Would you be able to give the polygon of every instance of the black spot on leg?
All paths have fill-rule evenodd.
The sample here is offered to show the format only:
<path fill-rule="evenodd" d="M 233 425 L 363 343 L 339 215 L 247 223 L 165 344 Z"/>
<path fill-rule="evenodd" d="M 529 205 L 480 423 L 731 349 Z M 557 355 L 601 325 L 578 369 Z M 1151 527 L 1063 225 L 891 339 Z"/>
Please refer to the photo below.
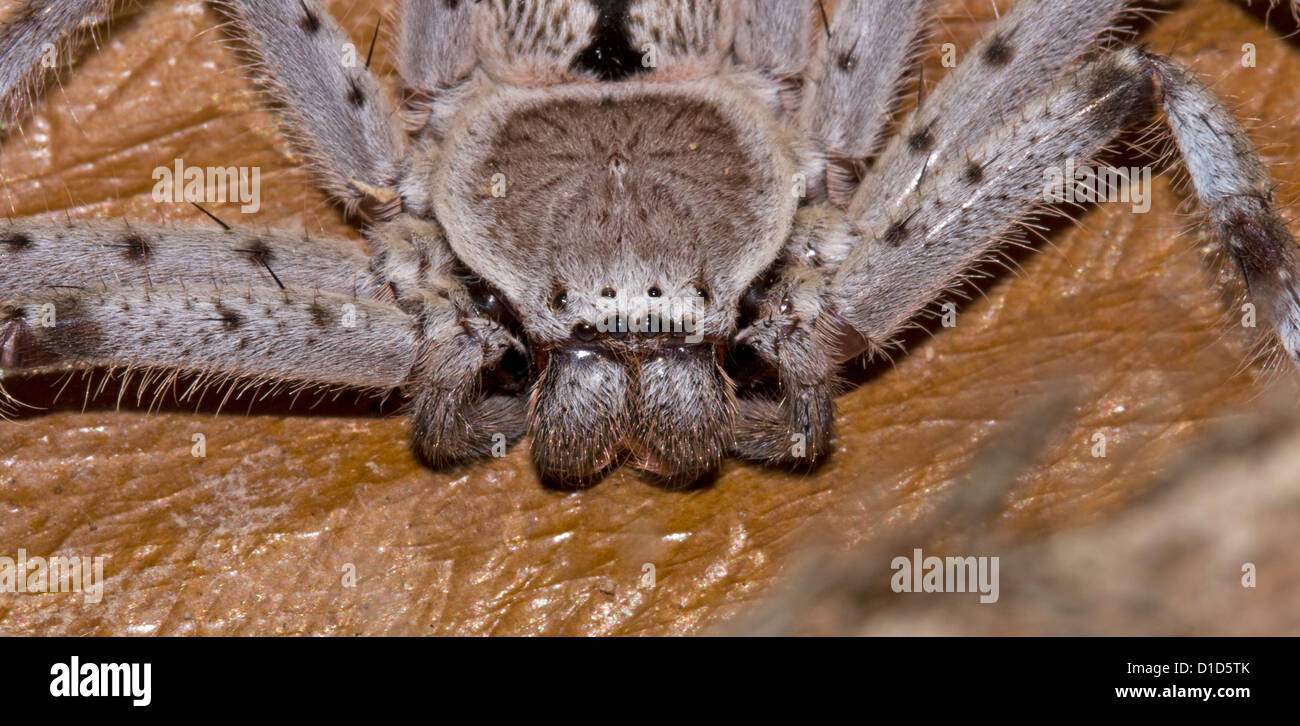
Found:
<path fill-rule="evenodd" d="M 898 247 L 901 243 L 907 239 L 907 224 L 908 220 L 902 220 L 891 224 L 884 233 L 882 240 L 885 244 L 894 247 Z"/>
<path fill-rule="evenodd" d="M 320 20 L 316 15 L 306 4 L 303 0 L 299 0 L 304 16 L 301 21 L 300 25 L 304 32 L 310 35 L 314 35 L 320 30 L 321 26 Z"/>
<path fill-rule="evenodd" d="M 313 301 L 309 306 L 308 311 L 313 323 L 319 327 L 324 327 L 330 323 L 330 315 L 328 310 L 317 301 Z"/>
<path fill-rule="evenodd" d="M 226 307 L 220 303 L 216 303 L 215 310 L 224 326 L 226 330 L 236 330 L 243 326 L 244 319 L 238 312 Z"/>
<path fill-rule="evenodd" d="M 270 263 L 274 261 L 274 254 L 270 248 L 261 240 L 255 240 L 249 247 L 239 250 L 247 256 L 252 264 L 263 267 L 269 267 Z"/>
<path fill-rule="evenodd" d="M 973 162 L 969 162 L 963 172 L 962 176 L 962 180 L 967 183 L 972 185 L 980 183 L 984 177 L 984 173 L 981 166 L 977 163 Z"/>
<path fill-rule="evenodd" d="M 153 252 L 152 244 L 142 236 L 138 234 L 132 233 L 123 238 L 120 243 L 123 250 L 123 255 L 127 260 L 135 262 L 145 262 L 152 256 Z"/>
<path fill-rule="evenodd" d="M 347 99 L 350 104 L 355 107 L 363 107 L 366 101 L 366 96 L 357 78 L 349 78 L 349 87 Z"/>
<path fill-rule="evenodd" d="M 13 232 L 5 235 L 0 241 L 7 251 L 12 252 L 19 252 L 30 248 L 35 245 L 30 235 L 22 232 Z"/>
<path fill-rule="evenodd" d="M 1001 67 L 1007 65 L 1012 59 L 1014 55 L 1014 48 L 1009 42 L 1008 38 L 999 34 L 992 37 L 982 53 L 982 58 L 985 63 L 994 67 Z"/>
<path fill-rule="evenodd" d="M 929 125 L 909 135 L 907 143 L 909 150 L 914 153 L 921 153 L 929 151 L 933 146 L 935 141 Z"/>

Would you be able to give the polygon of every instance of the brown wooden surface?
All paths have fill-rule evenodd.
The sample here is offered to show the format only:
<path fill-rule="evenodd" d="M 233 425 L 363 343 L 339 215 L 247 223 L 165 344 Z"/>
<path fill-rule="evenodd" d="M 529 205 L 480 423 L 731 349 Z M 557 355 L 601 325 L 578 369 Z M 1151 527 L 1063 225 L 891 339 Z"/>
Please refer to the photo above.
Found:
<path fill-rule="evenodd" d="M 813 547 L 850 548 L 896 533 L 928 514 L 995 429 L 1040 394 L 1068 388 L 1081 396 L 1061 434 L 1010 491 L 999 524 L 1011 541 L 1029 542 L 1122 513 L 1179 454 L 1195 447 L 1209 429 L 1274 399 L 1295 399 L 1292 379 L 1242 364 L 1246 342 L 1203 255 L 1208 239 L 1179 210 L 1180 196 L 1161 178 L 1148 215 L 1115 204 L 1087 211 L 1080 227 L 1057 230 L 1041 253 L 1020 257 L 1024 274 L 990 282 L 957 321 L 841 400 L 833 460 L 813 474 L 797 476 L 731 463 L 713 487 L 692 493 L 663 492 L 622 471 L 587 492 L 557 493 L 538 486 L 521 445 L 504 458 L 446 473 L 426 471 L 406 452 L 407 422 L 340 405 L 319 416 L 308 409 L 149 414 L 107 402 L 80 412 L 84 384 L 74 381 L 53 411 L 0 424 L 0 555 L 110 554 L 105 600 L 89 606 L 77 595 L 0 595 L 0 634 L 674 634 L 714 629 L 771 595 Z M 261 166 L 263 209 L 249 217 L 230 204 L 214 210 L 230 223 L 258 226 L 286 225 L 359 239 L 308 181 L 200 1 L 178 0 L 130 12 L 50 90 L 18 134 L 0 144 L 0 207 L 6 215 L 205 223 L 191 207 L 152 202 L 152 171 L 180 157 L 190 166 Z M 1295 201 L 1300 180 L 1300 51 L 1236 3 L 1190 0 L 1144 29 L 1142 41 L 1191 65 L 1236 105 L 1272 165 L 1282 200 Z M 966 49 L 993 14 L 988 0 L 946 0 L 937 40 Z M 327 2 L 363 48 L 383 3 Z M 375 67 L 392 81 L 388 44 L 381 41 Z M 1258 67 L 1240 67 L 1243 42 L 1258 48 Z M 1096 431 L 1108 437 L 1107 458 L 1089 455 Z M 189 454 L 195 432 L 207 436 L 206 460 Z M 5 383 L 30 398 L 48 398 L 40 389 Z M 655 567 L 655 586 L 641 586 L 646 564 Z M 341 582 L 348 564 L 355 566 L 357 587 Z M 931 61 L 927 82 L 944 70 Z"/>

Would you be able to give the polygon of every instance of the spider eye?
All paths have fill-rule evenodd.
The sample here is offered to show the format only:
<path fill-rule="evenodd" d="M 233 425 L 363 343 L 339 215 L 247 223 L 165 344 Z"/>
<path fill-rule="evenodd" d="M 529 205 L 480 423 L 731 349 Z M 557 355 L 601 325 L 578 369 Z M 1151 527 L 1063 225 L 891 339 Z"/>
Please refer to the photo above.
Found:
<path fill-rule="evenodd" d="M 697 283 L 692 286 L 696 297 L 704 302 L 708 302 L 710 299 L 710 294 L 706 286 L 701 283 Z"/>
<path fill-rule="evenodd" d="M 567 307 L 568 301 L 567 290 L 563 289 L 558 289 L 553 295 L 550 301 L 550 308 L 554 311 L 560 311 Z"/>
<path fill-rule="evenodd" d="M 790 312 L 794 305 L 788 295 L 783 297 L 779 307 L 779 313 L 784 314 Z"/>
<path fill-rule="evenodd" d="M 652 298 L 656 298 L 661 297 L 662 293 L 661 289 L 657 286 L 651 286 L 647 291 L 648 296 Z"/>
<path fill-rule="evenodd" d="M 597 335 L 597 328 L 588 322 L 583 321 L 575 324 L 572 330 L 572 335 L 579 340 L 585 342 L 589 342 L 595 339 Z"/>
<path fill-rule="evenodd" d="M 505 311 L 503 303 L 495 292 L 481 287 L 472 287 L 470 291 L 472 303 L 477 310 L 485 316 L 494 319 L 500 317 Z"/>
<path fill-rule="evenodd" d="M 740 301 L 739 308 L 743 319 L 747 321 L 752 321 L 758 318 L 764 301 L 763 292 L 756 286 L 750 286 L 743 295 Z"/>
<path fill-rule="evenodd" d="M 617 293 L 615 289 L 611 287 L 604 287 L 601 292 L 602 297 L 608 298 L 612 298 L 616 297 Z"/>

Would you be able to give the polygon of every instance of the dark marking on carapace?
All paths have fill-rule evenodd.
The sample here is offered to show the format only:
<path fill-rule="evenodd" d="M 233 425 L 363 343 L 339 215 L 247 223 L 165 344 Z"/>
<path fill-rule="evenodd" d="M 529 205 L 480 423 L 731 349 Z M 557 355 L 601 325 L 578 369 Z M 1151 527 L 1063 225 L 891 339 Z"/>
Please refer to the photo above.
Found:
<path fill-rule="evenodd" d="M 982 168 L 978 163 L 971 161 L 967 165 L 962 174 L 962 180 L 969 184 L 978 184 L 984 179 L 984 173 Z"/>

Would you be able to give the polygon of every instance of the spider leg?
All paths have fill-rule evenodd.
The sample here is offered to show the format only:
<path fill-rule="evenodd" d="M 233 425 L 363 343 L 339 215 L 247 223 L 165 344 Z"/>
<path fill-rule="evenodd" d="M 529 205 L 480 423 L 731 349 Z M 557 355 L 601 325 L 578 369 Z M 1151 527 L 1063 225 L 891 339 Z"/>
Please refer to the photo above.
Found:
<path fill-rule="evenodd" d="M 962 279 L 962 274 L 1016 231 L 1016 223 L 1051 203 L 1044 191 L 1045 171 L 1064 168 L 1068 160 L 1087 160 L 1136 121 L 1149 118 L 1154 109 L 1155 84 L 1145 54 L 1130 48 L 1088 63 L 1034 99 L 982 139 L 928 171 L 914 193 L 904 198 L 899 209 L 891 216 L 867 214 L 855 219 L 851 211 L 868 207 L 866 186 L 857 191 L 844 225 L 827 224 L 824 233 L 853 240 L 851 251 L 831 275 L 826 300 L 864 340 L 839 352 L 846 358 L 870 346 L 874 352 L 893 339 L 921 309 Z"/>
<path fill-rule="evenodd" d="M 739 4 L 734 43 L 735 54 L 741 64 L 758 70 L 777 83 L 780 104 L 789 115 L 797 114 L 801 105 L 805 78 L 814 44 L 815 12 L 809 0 L 743 0 Z"/>
<path fill-rule="evenodd" d="M 1300 265 L 1294 241 L 1272 205 L 1270 177 L 1241 127 L 1219 100 L 1192 74 L 1172 60 L 1129 47 L 1088 64 L 1027 105 L 1014 121 L 1007 123 L 967 150 L 967 155 L 933 170 L 893 218 L 854 220 L 842 232 L 860 241 L 831 279 L 827 299 L 847 325 L 837 328 L 845 336 L 834 342 L 840 358 L 889 343 L 922 308 L 952 286 L 972 264 L 985 257 L 1016 230 L 1016 224 L 1051 201 L 1042 189 L 1045 170 L 1062 168 L 1069 159 L 1087 159 L 1132 123 L 1147 118 L 1161 105 L 1203 207 L 1227 251 L 1242 271 L 1251 296 L 1288 354 L 1300 360 Z"/>
<path fill-rule="evenodd" d="M 843 0 L 837 4 L 828 28 L 829 37 L 821 46 L 810 68 L 811 95 L 801 123 L 819 144 L 826 161 L 824 184 L 827 196 L 836 204 L 845 205 L 865 172 L 869 158 L 875 155 L 895 110 L 902 86 L 927 30 L 927 22 L 935 4 L 930 0 Z"/>
<path fill-rule="evenodd" d="M 0 300 L 20 293 L 60 287 L 106 285 L 129 286 L 196 284 L 214 284 L 255 287 L 286 287 L 304 290 L 316 289 L 347 295 L 359 294 L 367 284 L 367 259 L 356 244 L 344 239 L 292 237 L 282 234 L 247 231 L 102 223 L 51 224 L 19 219 L 0 225 Z"/>
<path fill-rule="evenodd" d="M 910 114 L 876 160 L 848 212 L 853 219 L 897 218 L 906 198 L 914 194 L 922 180 L 938 167 L 963 161 L 962 155 L 995 127 L 1012 118 L 1030 98 L 1034 98 L 1087 56 L 1108 33 L 1122 32 L 1122 22 L 1134 0 L 1089 0 L 1081 3 L 1058 0 L 1019 0 L 927 95 L 921 107 Z"/>
<path fill-rule="evenodd" d="M 216 4 L 231 18 L 252 53 L 256 70 L 264 75 L 288 125 L 288 133 L 315 170 L 323 189 L 351 212 L 359 211 L 368 220 L 388 220 L 400 212 L 402 201 L 396 190 L 406 151 L 405 137 L 393 117 L 392 105 L 367 67 L 365 47 L 358 49 L 316 0 L 279 0 L 270 3 L 253 0 L 216 0 Z"/>
<path fill-rule="evenodd" d="M 828 354 L 829 331 L 823 330 L 826 280 L 821 271 L 802 267 L 789 267 L 760 293 L 766 298 L 757 310 L 750 311 L 753 322 L 736 336 L 735 342 L 750 348 L 778 373 L 779 395 L 778 400 L 749 396 L 738 397 L 733 451 L 737 457 L 772 464 L 816 463 L 829 450 L 833 421 L 833 399 L 836 387 L 835 362 Z"/>
<path fill-rule="evenodd" d="M 478 0 L 474 12 L 475 39 L 481 65 L 491 76 L 505 83 L 527 86 L 547 85 L 584 79 L 584 75 L 572 66 L 592 41 L 600 14 L 593 2 L 555 2 L 551 0 Z"/>
<path fill-rule="evenodd" d="M 853 247 L 841 265 L 819 269 L 789 267 L 767 286 L 751 325 L 737 336 L 780 372 L 784 394 L 780 409 L 758 409 L 737 426 L 751 438 L 737 453 L 765 458 L 784 447 L 792 434 L 829 435 L 829 428 L 796 428 L 818 421 L 793 410 L 791 396 L 811 392 L 821 395 L 828 360 L 843 360 L 864 351 L 879 352 L 927 305 L 963 279 L 963 274 L 1015 233 L 1019 222 L 1050 207 L 1044 188 L 1045 171 L 1064 167 L 1069 159 L 1089 159 L 1124 130 L 1149 117 L 1162 105 L 1204 208 L 1226 248 L 1244 274 L 1249 291 L 1290 357 L 1300 360 L 1300 259 L 1294 242 L 1272 205 L 1269 176 L 1239 124 L 1201 82 L 1174 61 L 1131 48 L 1103 56 L 1062 79 L 958 157 L 930 170 L 893 218 L 852 219 L 829 209 L 811 233 L 840 237 L 830 248 Z M 866 203 L 855 197 L 850 210 Z"/>
<path fill-rule="evenodd" d="M 8 16 L 0 29 L 0 135 L 8 131 L 26 111 L 32 100 L 40 91 L 46 79 L 46 69 L 65 64 L 64 55 L 82 30 L 84 19 L 108 15 L 116 0 L 27 0 Z"/>
<path fill-rule="evenodd" d="M 626 22 L 631 48 L 642 55 L 641 63 L 653 65 L 651 73 L 654 80 L 677 80 L 700 77 L 717 71 L 732 43 L 734 26 L 732 0 L 630 0 L 626 15 Z"/>
<path fill-rule="evenodd" d="M 422 340 L 414 320 L 391 305 L 327 293 L 292 290 L 190 286 L 97 286 L 78 289 L 53 289 L 21 294 L 0 304 L 0 368 L 19 369 L 66 362 L 97 366 L 178 370 L 232 379 L 250 379 L 390 390 L 406 384 Z"/>
<path fill-rule="evenodd" d="M 1233 115 L 1193 73 L 1169 57 L 1147 54 L 1147 60 L 1160 85 L 1160 98 L 1168 123 L 1194 185 L 1198 200 L 1244 276 L 1249 297 L 1262 305 L 1265 319 L 1271 322 L 1279 342 L 1293 361 L 1300 365 L 1300 252 L 1274 204 L 1271 178 L 1251 142 Z"/>
<path fill-rule="evenodd" d="M 392 222 L 372 228 L 369 234 L 378 251 L 371 262 L 372 295 L 389 300 L 418 319 L 426 342 L 414 368 L 408 394 L 411 398 L 412 448 L 425 462 L 437 467 L 463 460 L 481 457 L 524 434 L 527 405 L 525 396 L 496 393 L 487 377 L 510 349 L 522 352 L 522 347 L 497 319 L 508 315 L 505 302 L 490 290 L 472 290 L 458 273 L 458 261 L 446 243 L 443 230 L 437 223 L 403 214 Z"/>
<path fill-rule="evenodd" d="M 402 80 L 402 102 L 407 130 L 417 133 L 431 124 L 433 134 L 438 137 L 458 105 L 455 97 L 478 62 L 473 33 L 473 3 L 468 0 L 405 0 L 401 6 L 398 39 L 399 74 Z"/>
<path fill-rule="evenodd" d="M 390 304 L 330 293 L 289 289 L 192 286 L 97 286 L 82 288 L 59 288 L 19 294 L 0 303 L 0 369 L 19 370 L 68 363 L 134 370 L 195 373 L 200 377 L 187 394 L 206 389 L 210 381 L 285 384 L 294 387 L 332 386 L 383 391 L 402 389 L 411 401 L 412 448 L 429 463 L 439 466 L 483 454 L 522 435 L 526 405 L 522 396 L 484 395 L 481 374 L 518 342 L 490 320 L 466 317 L 433 292 L 414 316 Z"/>

